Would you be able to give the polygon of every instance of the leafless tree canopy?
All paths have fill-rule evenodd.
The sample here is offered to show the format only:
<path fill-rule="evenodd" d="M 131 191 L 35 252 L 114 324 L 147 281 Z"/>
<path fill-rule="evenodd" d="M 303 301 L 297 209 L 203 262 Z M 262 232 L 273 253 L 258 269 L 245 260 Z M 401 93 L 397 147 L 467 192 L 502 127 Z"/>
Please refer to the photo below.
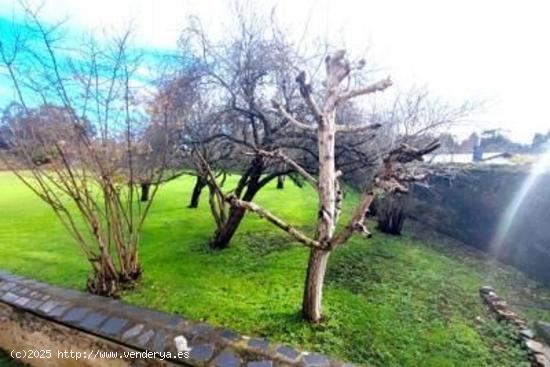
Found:
<path fill-rule="evenodd" d="M 407 192 L 406 182 L 425 179 L 425 175 L 410 170 L 409 164 L 421 160 L 423 156 L 439 148 L 438 139 L 426 143 L 424 131 L 446 122 L 423 117 L 420 102 L 410 109 L 411 113 L 403 116 L 401 110 L 394 108 L 393 115 L 386 124 L 386 137 L 376 135 L 384 125 L 381 115 L 360 115 L 349 103 L 354 99 L 384 91 L 393 84 L 388 77 L 363 86 L 351 87 L 349 81 L 353 74 L 361 72 L 366 62 L 351 63 L 347 58 L 344 49 L 328 55 L 325 59 L 326 74 L 324 82 L 314 85 L 323 87 L 315 94 L 313 81 L 307 79 L 305 72 L 300 72 L 296 79 L 300 94 L 308 108 L 311 117 L 309 121 L 288 111 L 285 105 L 276 100 L 272 102 L 274 109 L 299 130 L 313 131 L 317 134 L 318 162 L 316 176 L 298 162 L 278 151 L 256 150 L 257 154 L 271 158 L 277 158 L 288 163 L 297 172 L 318 192 L 319 211 L 315 236 L 307 235 L 267 210 L 252 202 L 243 200 L 233 194 L 225 198 L 232 206 L 252 211 L 286 232 L 299 242 L 311 249 L 303 298 L 303 315 L 308 321 L 319 322 L 322 316 L 321 309 L 322 291 L 327 262 L 332 250 L 345 244 L 355 232 L 371 237 L 364 221 L 367 212 L 377 192 L 402 193 Z M 337 232 L 343 198 L 341 178 L 343 172 L 338 169 L 336 141 L 346 134 L 368 133 L 359 138 L 359 144 L 362 139 L 380 144 L 359 151 L 372 161 L 372 174 L 365 177 L 363 194 L 347 223 Z M 391 134 L 391 128 L 403 127 L 407 130 L 405 134 Z M 350 140 L 344 140 L 347 146 L 352 145 Z"/>
<path fill-rule="evenodd" d="M 315 67 L 326 52 L 326 46 L 302 55 L 273 19 L 265 20 L 249 14 L 236 14 L 237 30 L 218 41 L 202 28 L 198 19 L 193 19 L 182 35 L 180 45 L 182 52 L 181 70 L 195 69 L 200 91 L 196 97 L 193 117 L 187 120 L 181 146 L 189 151 L 202 146 L 202 158 L 210 165 L 213 172 L 230 169 L 243 175 L 236 187 L 226 190 L 245 200 L 252 200 L 263 187 L 277 177 L 288 175 L 296 181 L 304 180 L 296 163 L 313 175 L 318 175 L 319 152 L 315 149 L 318 139 L 315 129 L 321 114 L 312 103 L 312 98 L 321 98 L 326 91 L 321 80 L 314 80 L 319 88 L 312 90 L 305 84 L 306 72 L 300 72 L 299 66 Z M 355 102 L 355 92 L 350 92 L 339 100 L 338 118 L 347 123 L 338 132 L 339 138 L 335 147 L 336 167 L 344 173 L 343 178 L 361 188 L 386 152 L 404 141 L 404 136 L 396 128 L 407 123 L 398 109 L 399 103 L 395 103 L 393 114 L 368 111 L 367 107 Z M 220 222 L 211 244 L 214 249 L 227 247 L 244 214 L 242 208 L 235 207 L 225 209 L 229 214 Z M 226 158 L 213 164 L 210 156 L 216 155 L 217 146 L 227 149 L 229 143 L 234 154 L 223 154 Z M 179 87 L 180 83 L 175 77 L 172 96 L 176 100 L 181 99 L 187 89 Z M 384 126 L 377 139 L 372 139 L 373 129 Z M 356 84 L 361 79 L 351 75 L 347 80 L 349 85 Z M 417 111 L 427 105 L 425 96 L 421 96 Z M 434 121 L 421 119 L 427 132 Z M 310 94 L 311 98 L 303 99 L 301 94 Z M 371 122 L 366 127 L 362 123 L 365 119 Z M 381 86 L 389 82 L 383 79 Z M 204 177 L 201 185 L 207 185 Z M 425 136 L 420 130 L 418 135 Z"/>
<path fill-rule="evenodd" d="M 374 77 L 366 71 L 366 60 L 349 61 L 345 51 L 326 46 L 306 51 L 294 44 L 272 17 L 267 19 L 238 10 L 235 16 L 235 28 L 220 38 L 213 37 L 196 18 L 190 20 L 180 39 L 178 66 L 158 80 L 150 96 L 151 85 L 143 81 L 143 56 L 131 49 L 129 32 L 109 42 L 90 40 L 77 47 L 62 43 L 61 24 L 47 26 L 38 20 L 38 12 L 26 7 L 27 21 L 24 32 L 16 32 L 0 41 L 0 57 L 19 99 L 5 111 L 0 129 L 3 160 L 28 187 L 52 208 L 82 249 L 94 269 L 87 285 L 92 292 L 113 295 L 123 285 L 134 282 L 141 274 L 138 247 L 141 228 L 160 183 L 185 173 L 197 176 L 190 207 L 196 207 L 203 186 L 209 190 L 208 200 L 216 228 L 210 247 L 220 250 L 228 246 L 247 210 L 255 212 L 311 250 L 303 300 L 303 317 L 313 322 L 320 322 L 324 275 L 331 250 L 346 244 L 354 233 L 370 236 L 363 219 L 378 192 L 407 193 L 407 183 L 424 179 L 429 172 L 415 164 L 439 147 L 438 130 L 464 117 L 474 107 L 468 103 L 456 107 L 435 101 L 422 89 L 414 89 L 377 100 L 374 95 L 387 95 L 393 81 L 387 76 Z M 314 235 L 301 231 L 253 201 L 256 194 L 271 181 L 284 176 L 311 186 L 318 196 L 317 230 Z M 346 181 L 363 193 L 347 222 L 339 226 Z M 226 173 L 240 174 L 235 187 L 224 187 Z"/>
<path fill-rule="evenodd" d="M 138 249 L 140 233 L 152 201 L 142 204 L 137 199 L 137 184 L 144 181 L 155 182 L 162 178 L 169 149 L 174 143 L 167 133 L 166 106 L 155 102 L 143 92 L 146 88 L 138 83 L 142 57 L 130 47 L 130 31 L 110 41 L 97 41 L 92 38 L 81 44 L 73 45 L 63 38 L 63 24 L 48 25 L 39 20 L 39 10 L 26 7 L 26 24 L 9 35 L 1 35 L 0 55 L 19 100 L 4 112 L 1 130 L 9 148 L 0 154 L 3 161 L 25 185 L 50 206 L 81 248 L 93 268 L 87 285 L 91 292 L 109 295 L 116 294 L 121 286 L 132 284 L 141 274 Z"/>

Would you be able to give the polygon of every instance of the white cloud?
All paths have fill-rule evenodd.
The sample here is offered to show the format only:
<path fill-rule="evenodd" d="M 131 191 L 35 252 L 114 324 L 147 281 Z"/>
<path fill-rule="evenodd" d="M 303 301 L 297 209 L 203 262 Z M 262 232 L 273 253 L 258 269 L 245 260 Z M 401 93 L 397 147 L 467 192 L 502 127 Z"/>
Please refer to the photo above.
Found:
<path fill-rule="evenodd" d="M 480 98 L 490 102 L 486 111 L 472 117 L 478 129 L 500 126 L 511 131 L 514 138 L 528 142 L 535 131 L 550 130 L 550 112 L 546 106 L 550 81 L 550 49 L 547 45 L 550 28 L 548 3 L 534 0 L 490 1 L 463 0 L 458 2 L 431 0 L 408 1 L 404 0 L 375 1 L 371 0 L 282 0 L 278 1 L 262 0 L 253 3 L 268 11 L 275 2 L 280 16 L 299 39 L 308 24 L 308 36 L 326 37 L 345 43 L 348 47 L 362 51 L 371 45 L 369 53 L 375 60 L 377 66 L 383 66 L 399 84 L 406 88 L 414 83 L 427 86 L 436 95 L 444 99 L 459 101 L 470 98 Z M 199 14 L 205 21 L 205 26 L 223 30 L 222 24 L 230 22 L 228 7 L 231 1 L 195 0 L 97 0 L 93 1 L 49 0 L 45 8 L 46 16 L 53 19 L 68 15 L 72 25 L 90 29 L 104 28 L 108 32 L 113 32 L 131 23 L 135 29 L 137 42 L 152 47 L 173 48 L 189 14 Z M 0 15 L 9 16 L 18 8 L 14 0 L 0 0 Z"/>

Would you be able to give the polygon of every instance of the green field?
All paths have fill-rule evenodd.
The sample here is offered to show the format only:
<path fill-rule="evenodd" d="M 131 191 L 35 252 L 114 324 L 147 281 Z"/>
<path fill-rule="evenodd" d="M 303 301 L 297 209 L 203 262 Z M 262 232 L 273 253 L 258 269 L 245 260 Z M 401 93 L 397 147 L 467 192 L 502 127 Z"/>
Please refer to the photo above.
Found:
<path fill-rule="evenodd" d="M 289 241 L 285 235 L 251 214 L 247 216 L 230 249 L 220 252 L 210 252 L 206 246 L 213 227 L 205 195 L 198 210 L 186 208 L 194 179 L 185 177 L 163 186 L 148 218 L 142 238 L 141 257 L 145 272 L 139 288 L 122 296 L 126 301 L 231 328 L 248 335 L 256 335 L 326 353 L 354 362 L 388 366 L 516 366 L 527 361 L 520 347 L 514 342 L 508 329 L 498 324 L 486 313 L 478 294 L 479 285 L 490 284 L 512 301 L 519 299 L 528 303 L 536 296 L 547 297 L 549 293 L 510 268 L 496 265 L 489 266 L 472 251 L 449 245 L 442 248 L 436 240 L 425 243 L 406 237 L 394 237 L 376 233 L 372 240 L 356 238 L 331 256 L 324 297 L 326 323 L 313 327 L 301 321 L 299 315 L 307 254 L 306 249 Z M 0 172 L 0 268 L 67 287 L 83 289 L 89 269 L 85 259 L 48 208 L 10 174 Z M 297 225 L 310 230 L 316 214 L 315 196 L 311 190 L 287 184 L 286 190 L 276 190 L 274 182 L 257 197 L 258 202 Z M 519 309 L 526 317 L 550 319 L 550 313 L 527 307 Z M 345 205 L 350 205 L 356 197 L 348 194 Z"/>

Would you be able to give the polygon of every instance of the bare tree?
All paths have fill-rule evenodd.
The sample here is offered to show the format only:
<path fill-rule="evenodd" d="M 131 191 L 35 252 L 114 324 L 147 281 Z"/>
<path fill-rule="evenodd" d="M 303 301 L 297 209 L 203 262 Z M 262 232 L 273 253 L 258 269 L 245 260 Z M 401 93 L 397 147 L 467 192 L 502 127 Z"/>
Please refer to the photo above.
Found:
<path fill-rule="evenodd" d="M 222 140 L 232 145 L 235 151 L 248 151 L 251 155 L 231 157 L 231 166 L 241 174 L 241 178 L 232 190 L 233 194 L 245 200 L 252 200 L 259 191 L 278 176 L 290 174 L 294 169 L 275 161 L 266 160 L 264 155 L 253 153 L 257 150 L 272 150 L 278 147 L 282 130 L 289 122 L 283 117 L 275 113 L 270 106 L 270 98 L 281 90 L 285 90 L 285 100 L 289 108 L 294 102 L 297 89 L 292 82 L 292 64 L 295 60 L 293 50 L 274 28 L 267 27 L 257 18 L 246 18 L 241 13 L 238 17 L 238 30 L 230 36 L 219 41 L 213 41 L 195 19 L 182 35 L 181 42 L 184 57 L 183 64 L 187 67 L 189 55 L 193 55 L 193 60 L 200 62 L 205 73 L 202 78 L 203 92 L 208 95 L 213 112 L 201 120 L 199 131 L 208 132 L 207 135 L 186 136 L 183 145 L 188 146 L 199 145 L 204 146 L 218 140 Z M 223 210 L 227 214 L 217 219 L 218 225 L 211 242 L 211 247 L 217 249 L 227 248 L 246 211 L 239 207 L 229 207 Z M 203 184 L 208 181 L 205 177 L 201 177 Z M 209 157 L 203 156 L 204 160 L 209 161 Z"/>
<path fill-rule="evenodd" d="M 351 87 L 350 78 L 366 64 L 363 60 L 353 64 L 348 61 L 343 50 L 326 57 L 325 63 L 326 73 L 321 101 L 317 97 L 320 93 L 314 94 L 313 87 L 306 79 L 306 74 L 302 71 L 296 79 L 300 93 L 309 109 L 312 118 L 307 122 L 290 113 L 283 104 L 273 100 L 273 106 L 279 114 L 296 127 L 304 131 L 313 131 L 317 134 L 318 154 L 318 176 L 316 177 L 280 151 L 256 151 L 264 157 L 278 157 L 294 167 L 315 190 L 318 194 L 319 211 L 315 235 L 310 237 L 267 210 L 252 202 L 244 200 L 235 195 L 229 195 L 226 199 L 232 206 L 252 211 L 286 232 L 300 243 L 310 248 L 310 254 L 305 285 L 302 310 L 304 318 L 312 322 L 319 322 L 322 318 L 321 302 L 323 285 L 328 259 L 333 250 L 345 244 L 355 232 L 371 237 L 364 222 L 365 216 L 377 192 L 402 193 L 407 192 L 406 182 L 425 178 L 425 174 L 407 169 L 407 164 L 416 161 L 421 161 L 423 156 L 439 148 L 439 142 L 435 140 L 424 144 L 423 148 L 416 148 L 409 144 L 421 142 L 407 135 L 397 145 L 387 141 L 387 146 L 377 148 L 378 161 L 357 205 L 347 223 L 337 232 L 336 226 L 340 218 L 342 198 L 341 180 L 342 172 L 337 169 L 336 150 L 336 138 L 343 139 L 347 134 L 370 133 L 370 140 L 377 141 L 376 133 L 381 126 L 379 117 L 374 116 L 367 122 L 350 121 L 338 122 L 338 110 L 357 97 L 369 95 L 386 90 L 392 83 L 389 77 L 365 86 Z"/>
<path fill-rule="evenodd" d="M 313 124 L 317 117 L 308 113 L 311 107 L 309 102 L 300 97 L 301 87 L 294 80 L 298 70 L 296 65 L 318 64 L 318 51 L 311 52 L 315 57 L 304 57 L 297 52 L 296 48 L 274 22 L 266 22 L 252 14 L 236 15 L 238 30 L 215 42 L 195 19 L 183 34 L 180 43 L 182 50 L 182 69 L 188 69 L 191 63 L 198 63 L 202 72 L 201 81 L 201 99 L 208 99 L 211 112 L 204 118 L 198 118 L 195 130 L 199 132 L 192 137 L 186 134 L 184 146 L 199 144 L 203 146 L 217 140 L 223 140 L 232 144 L 235 152 L 246 151 L 246 158 L 232 156 L 231 167 L 241 174 L 241 178 L 231 192 L 240 198 L 249 202 L 266 185 L 276 178 L 280 186 L 283 177 L 289 177 L 295 181 L 299 175 L 294 164 L 289 164 L 291 160 L 308 169 L 312 175 L 318 175 L 318 151 L 314 148 L 317 144 L 318 136 L 314 128 L 300 129 L 289 119 L 293 116 Z M 382 139 L 370 140 L 371 131 L 351 126 L 349 133 L 342 136 L 335 146 L 335 158 L 338 168 L 344 172 L 344 179 L 372 174 L 383 150 L 379 147 Z M 211 248 L 222 249 L 227 247 L 245 215 L 245 209 L 231 206 L 222 226 L 218 226 L 211 242 Z M 343 120 L 359 119 L 366 115 L 364 110 L 351 102 L 353 96 L 349 96 L 339 104 L 338 116 Z M 273 156 L 267 157 L 257 152 L 284 150 L 288 160 Z M 279 100 L 289 115 L 280 114 L 271 107 L 272 98 Z M 207 185 L 204 177 L 197 175 L 195 196 Z M 391 117 L 372 112 L 373 127 L 381 125 L 378 122 Z M 396 125 L 388 124 L 388 137 L 395 136 Z M 392 147 L 395 142 L 394 138 L 385 147 Z M 205 151 L 204 158 L 209 161 Z"/>
<path fill-rule="evenodd" d="M 148 89 L 136 76 L 142 65 L 140 55 L 130 48 L 130 32 L 125 33 L 112 41 L 98 42 L 92 39 L 84 44 L 74 45 L 63 41 L 62 23 L 49 26 L 39 20 L 39 10 L 25 7 L 26 16 L 24 29 L 9 35 L 4 33 L 0 42 L 0 56 L 18 97 L 19 107 L 3 119 L 3 127 L 9 131 L 7 142 L 9 149 L 0 154 L 2 160 L 22 182 L 50 207 L 82 250 L 92 269 L 86 286 L 90 292 L 105 295 L 116 295 L 121 288 L 133 285 L 140 277 L 142 270 L 139 259 L 140 234 L 152 201 L 140 203 L 138 189 L 140 181 L 156 182 L 162 177 L 166 161 L 165 151 L 149 156 L 150 143 L 145 141 L 146 132 L 155 129 L 156 139 L 163 140 L 162 146 L 168 149 L 170 141 L 166 133 L 166 110 L 162 104 L 155 107 L 158 113 L 149 115 L 148 97 L 141 92 Z M 140 156 L 149 155 L 148 169 L 139 172 Z M 155 196 L 158 186 L 151 193 L 151 199 Z"/>
<path fill-rule="evenodd" d="M 225 139 L 210 138 L 214 136 L 223 135 L 223 124 L 219 123 L 221 115 L 212 101 L 216 99 L 208 85 L 207 73 L 202 63 L 185 58 L 181 69 L 165 78 L 159 89 L 157 98 L 167 100 L 169 106 L 171 125 L 176 127 L 173 136 L 177 136 L 178 146 L 174 153 L 176 157 L 174 165 L 180 173 L 195 177 L 195 183 L 188 207 L 193 209 L 198 207 L 201 194 L 204 188 L 208 186 L 208 172 L 204 167 L 204 162 L 208 162 L 209 170 L 215 171 L 215 177 L 221 180 L 222 187 L 227 175 L 227 169 L 232 168 L 232 161 L 231 156 L 233 145 Z"/>

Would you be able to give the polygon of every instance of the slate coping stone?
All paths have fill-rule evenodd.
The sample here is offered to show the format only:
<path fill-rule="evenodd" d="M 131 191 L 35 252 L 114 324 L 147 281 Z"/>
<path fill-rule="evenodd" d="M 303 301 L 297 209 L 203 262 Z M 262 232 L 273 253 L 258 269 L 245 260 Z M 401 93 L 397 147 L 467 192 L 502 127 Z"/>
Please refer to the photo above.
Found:
<path fill-rule="evenodd" d="M 153 340 L 152 345 L 153 350 L 161 352 L 164 351 L 165 343 L 167 335 L 167 332 L 164 330 L 158 330 Z"/>
<path fill-rule="evenodd" d="M 72 323 L 80 321 L 88 314 L 90 310 L 88 308 L 80 307 L 75 307 L 70 310 L 62 319 L 62 321 L 68 322 Z"/>
<path fill-rule="evenodd" d="M 1 298 L 2 300 L 6 302 L 11 303 L 15 302 L 19 297 L 15 294 L 10 292 L 6 292 Z"/>
<path fill-rule="evenodd" d="M 185 320 L 181 317 L 161 312 L 157 311 L 146 310 L 136 307 L 131 306 L 130 311 L 139 316 L 143 317 L 147 320 L 161 323 L 168 326 L 177 326 Z"/>
<path fill-rule="evenodd" d="M 125 341 L 133 338 L 140 334 L 142 330 L 143 330 L 145 325 L 143 324 L 138 324 L 133 327 L 127 330 L 122 336 L 122 340 L 124 340 Z"/>
<path fill-rule="evenodd" d="M 214 329 L 211 325 L 203 323 L 199 323 L 201 324 L 196 324 L 191 327 L 190 334 L 191 334 L 193 338 L 191 339 L 196 342 L 201 340 L 202 339 L 206 339 L 208 336 Z"/>
<path fill-rule="evenodd" d="M 34 287 L 39 289 L 43 289 L 51 287 L 49 285 L 45 283 L 38 282 L 34 284 Z"/>
<path fill-rule="evenodd" d="M 0 289 L 4 291 L 7 291 L 15 287 L 17 285 L 13 283 L 5 283 L 4 285 L 3 283 L 1 287 L 0 285 Z"/>
<path fill-rule="evenodd" d="M 273 367 L 273 362 L 269 360 L 265 360 L 261 361 L 253 361 L 248 363 L 247 366 L 248 367 Z"/>
<path fill-rule="evenodd" d="M 19 306 L 23 306 L 29 302 L 30 300 L 29 298 L 25 297 L 19 297 L 13 302 L 14 304 Z"/>
<path fill-rule="evenodd" d="M 33 311 L 37 310 L 40 305 L 42 305 L 43 301 L 34 299 L 33 299 L 25 305 L 25 308 Z"/>
<path fill-rule="evenodd" d="M 83 294 L 79 292 L 74 290 L 68 289 L 61 289 L 60 292 L 60 294 L 64 297 L 71 299 L 76 298 L 80 298 L 82 295 Z"/>
<path fill-rule="evenodd" d="M 224 350 L 217 356 L 213 362 L 214 365 L 218 367 L 239 367 L 241 363 L 240 359 L 233 351 L 229 350 Z"/>
<path fill-rule="evenodd" d="M 235 341 L 240 339 L 241 337 L 238 333 L 234 332 L 235 331 L 224 329 L 226 330 L 221 331 L 219 334 L 221 337 L 229 341 Z"/>
<path fill-rule="evenodd" d="M 192 332 L 197 333 L 205 333 L 210 332 L 214 329 L 213 328 L 211 325 L 205 323 L 201 323 L 193 325 L 192 330 Z"/>
<path fill-rule="evenodd" d="M 200 363 L 205 363 L 209 361 L 212 357 L 214 353 L 215 349 L 213 345 L 211 344 L 201 344 L 203 345 L 199 345 L 192 348 L 189 354 L 189 358 L 194 361 Z"/>
<path fill-rule="evenodd" d="M 52 317 L 60 317 L 67 311 L 68 307 L 69 306 L 64 305 L 60 305 L 56 307 L 49 312 L 47 314 Z"/>
<path fill-rule="evenodd" d="M 305 366 L 310 367 L 327 367 L 331 364 L 330 363 L 329 359 L 325 356 L 320 354 L 315 353 L 311 353 L 311 354 L 304 355 L 303 360 Z"/>
<path fill-rule="evenodd" d="M 46 314 L 49 314 L 49 312 L 59 305 L 60 305 L 58 302 L 50 300 L 51 301 L 47 301 L 41 305 L 38 309 L 40 311 Z"/>
<path fill-rule="evenodd" d="M 173 327 L 177 326 L 185 321 L 184 319 L 178 316 L 172 316 L 168 318 L 164 323 L 169 326 L 173 326 Z"/>
<path fill-rule="evenodd" d="M 288 360 L 290 360 L 295 361 L 300 355 L 301 354 L 294 349 L 288 346 L 282 346 L 277 349 L 277 354 Z"/>
<path fill-rule="evenodd" d="M 137 339 L 135 343 L 139 346 L 141 347 L 145 347 L 145 346 L 155 333 L 155 331 L 150 329 L 149 330 L 141 334 Z"/>
<path fill-rule="evenodd" d="M 112 337 L 117 335 L 124 327 L 128 322 L 128 320 L 121 318 L 117 317 L 113 317 L 103 324 L 99 331 L 107 335 Z"/>
<path fill-rule="evenodd" d="M 258 349 L 264 351 L 268 351 L 269 346 L 269 342 L 265 339 L 254 338 L 249 340 L 248 345 L 251 348 Z"/>
<path fill-rule="evenodd" d="M 19 293 L 17 294 L 24 296 L 22 295 L 26 295 L 30 293 L 32 291 L 28 288 L 24 287 L 16 292 Z"/>
<path fill-rule="evenodd" d="M 101 323 L 107 319 L 107 315 L 103 314 L 99 312 L 94 312 L 89 314 L 78 324 L 84 329 L 90 331 L 96 331 L 101 324 Z"/>
<path fill-rule="evenodd" d="M 18 284 L 16 284 L 16 286 L 11 289 L 11 292 L 18 293 L 20 293 L 18 292 L 22 289 L 24 289 L 24 287 Z"/>

